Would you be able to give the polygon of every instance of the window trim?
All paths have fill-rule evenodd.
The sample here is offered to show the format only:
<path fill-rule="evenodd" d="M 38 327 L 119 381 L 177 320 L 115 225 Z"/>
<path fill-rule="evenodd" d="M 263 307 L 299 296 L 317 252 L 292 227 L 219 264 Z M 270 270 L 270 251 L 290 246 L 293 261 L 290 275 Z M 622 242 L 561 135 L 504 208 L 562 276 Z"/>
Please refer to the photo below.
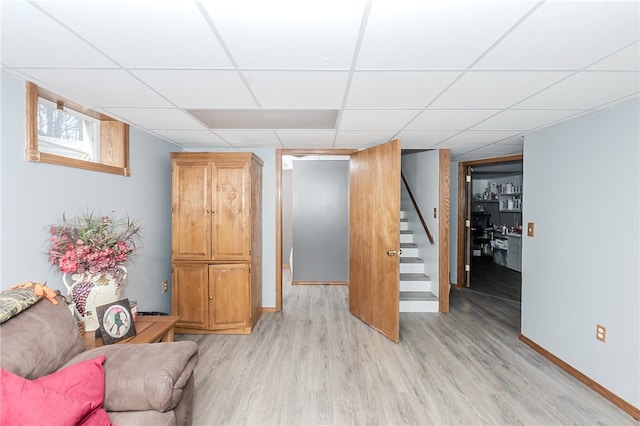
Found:
<path fill-rule="evenodd" d="M 50 92 L 40 88 L 36 84 L 26 81 L 26 137 L 25 160 L 31 162 L 36 162 L 52 164 L 126 176 L 130 176 L 129 151 L 129 125 L 89 109 L 72 101 L 64 99 Z M 39 96 L 57 104 L 63 104 L 68 108 L 100 120 L 100 162 L 94 162 L 70 158 L 40 151 L 38 145 L 38 100 Z"/>

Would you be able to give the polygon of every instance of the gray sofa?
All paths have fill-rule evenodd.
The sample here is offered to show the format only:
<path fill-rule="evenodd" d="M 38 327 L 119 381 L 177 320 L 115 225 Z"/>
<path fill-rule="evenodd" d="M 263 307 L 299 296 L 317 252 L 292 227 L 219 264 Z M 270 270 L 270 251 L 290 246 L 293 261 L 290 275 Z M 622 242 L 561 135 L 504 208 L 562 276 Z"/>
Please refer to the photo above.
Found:
<path fill-rule="evenodd" d="M 104 368 L 105 389 L 104 406 L 112 423 L 119 426 L 134 425 L 191 425 L 194 390 L 193 372 L 198 360 L 198 346 L 193 342 L 183 342 L 140 344 L 114 344 L 85 351 L 77 325 L 61 296 L 56 296 L 59 303 L 55 305 L 45 298 L 0 325 L 0 367 L 29 380 L 44 376 L 76 363 L 105 355 Z"/>

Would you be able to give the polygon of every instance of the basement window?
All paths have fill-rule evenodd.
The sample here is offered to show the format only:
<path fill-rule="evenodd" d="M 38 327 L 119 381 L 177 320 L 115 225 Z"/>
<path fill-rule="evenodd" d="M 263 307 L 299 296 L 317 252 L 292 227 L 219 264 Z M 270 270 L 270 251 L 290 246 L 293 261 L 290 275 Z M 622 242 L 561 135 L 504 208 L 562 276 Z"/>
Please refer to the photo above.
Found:
<path fill-rule="evenodd" d="M 128 176 L 129 172 L 128 133 L 128 125 L 58 96 L 27 81 L 26 88 L 27 139 L 26 154 L 26 161 L 40 162 Z"/>

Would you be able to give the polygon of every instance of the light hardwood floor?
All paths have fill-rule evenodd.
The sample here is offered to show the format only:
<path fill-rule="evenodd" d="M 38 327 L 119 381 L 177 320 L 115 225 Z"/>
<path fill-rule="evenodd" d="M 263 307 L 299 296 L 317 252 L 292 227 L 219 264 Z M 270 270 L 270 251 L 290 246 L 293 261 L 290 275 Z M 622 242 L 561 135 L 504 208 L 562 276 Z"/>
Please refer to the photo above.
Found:
<path fill-rule="evenodd" d="M 283 313 L 264 314 L 252 335 L 177 335 L 175 340 L 194 340 L 200 345 L 200 360 L 196 370 L 194 425 L 565 425 L 639 425 L 634 419 L 558 368 L 519 341 L 519 303 L 464 290 L 452 289 L 450 314 L 401 313 L 401 343 L 394 344 L 350 314 L 348 310 L 348 288 L 344 286 L 291 286 L 285 279 Z"/>

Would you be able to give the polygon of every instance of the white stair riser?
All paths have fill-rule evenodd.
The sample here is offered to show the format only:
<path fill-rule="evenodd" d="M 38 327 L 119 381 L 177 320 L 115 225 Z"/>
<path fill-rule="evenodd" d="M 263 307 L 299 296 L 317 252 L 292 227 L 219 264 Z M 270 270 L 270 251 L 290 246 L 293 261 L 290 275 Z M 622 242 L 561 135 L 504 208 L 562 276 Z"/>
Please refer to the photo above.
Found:
<path fill-rule="evenodd" d="M 413 234 L 400 234 L 400 243 L 413 243 Z"/>
<path fill-rule="evenodd" d="M 424 264 L 422 263 L 405 263 L 401 262 L 400 265 L 400 273 L 424 273 Z"/>
<path fill-rule="evenodd" d="M 432 291 L 431 281 L 401 281 L 399 286 L 400 288 L 400 292 L 428 292 Z"/>
<path fill-rule="evenodd" d="M 405 295 L 405 300 L 400 301 L 399 312 L 438 312 L 439 305 L 437 300 L 406 300 L 406 298 L 415 298 L 416 295 Z M 432 293 L 432 280 L 414 280 L 415 276 L 405 276 L 405 280 L 401 280 L 399 284 L 400 291 L 404 293 Z M 424 274 L 424 262 L 414 263 L 400 262 L 400 274 Z M 404 247 L 400 256 L 403 258 L 418 258 L 418 247 Z M 400 233 L 400 243 L 414 243 L 413 232 L 410 233 Z M 410 231 L 408 221 L 400 221 L 400 231 Z M 404 219 L 408 218 L 408 214 L 407 210 L 401 210 L 399 218 Z M 434 299 L 432 295 L 428 299 Z M 417 298 L 421 299 L 424 297 L 418 296 Z"/>
<path fill-rule="evenodd" d="M 438 306 L 438 301 L 400 301 L 400 312 L 438 312 L 439 304 Z"/>
<path fill-rule="evenodd" d="M 402 251 L 401 256 L 402 257 L 419 257 L 418 254 L 418 248 L 416 247 L 404 247 L 406 248 L 401 248 Z"/>

